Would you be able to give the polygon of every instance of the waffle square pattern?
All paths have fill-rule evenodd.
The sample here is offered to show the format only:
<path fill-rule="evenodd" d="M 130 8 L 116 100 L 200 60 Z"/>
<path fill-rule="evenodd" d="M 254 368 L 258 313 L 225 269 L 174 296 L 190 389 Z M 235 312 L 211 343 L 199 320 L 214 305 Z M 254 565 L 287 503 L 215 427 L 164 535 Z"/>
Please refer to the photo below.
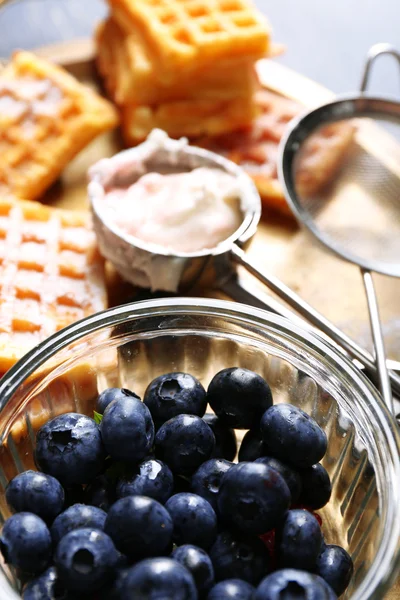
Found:
<path fill-rule="evenodd" d="M 269 41 L 269 30 L 266 19 L 256 11 L 249 0 L 110 0 L 112 11 L 121 25 L 127 29 L 139 27 L 146 38 L 151 42 L 153 51 L 163 65 L 167 65 L 169 69 L 180 68 L 194 69 L 204 63 L 211 64 L 214 60 L 246 54 L 257 58 L 267 53 Z"/>
<path fill-rule="evenodd" d="M 29 200 L 37 199 L 58 177 L 62 170 L 74 156 L 99 134 L 115 126 L 118 120 L 116 112 L 112 105 L 90 89 L 83 85 L 61 68 L 30 53 L 21 51 L 15 53 L 11 61 L 0 73 L 0 196 L 10 195 Z"/>
<path fill-rule="evenodd" d="M 104 263 L 98 252 L 88 216 L 84 213 L 50 208 L 35 202 L 6 199 L 0 199 L 0 376 L 35 345 L 63 327 L 91 314 L 106 308 L 107 302 L 104 274 Z"/>

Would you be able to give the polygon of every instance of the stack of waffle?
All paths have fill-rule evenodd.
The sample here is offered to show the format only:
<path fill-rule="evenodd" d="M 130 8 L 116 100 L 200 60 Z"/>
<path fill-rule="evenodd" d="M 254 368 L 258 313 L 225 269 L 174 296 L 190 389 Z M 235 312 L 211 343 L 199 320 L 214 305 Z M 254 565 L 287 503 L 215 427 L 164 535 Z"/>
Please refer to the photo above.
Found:
<path fill-rule="evenodd" d="M 269 27 L 263 16 L 258 13 L 249 0 L 109 0 L 112 15 L 98 27 L 96 38 L 97 44 L 98 66 L 109 94 L 121 110 L 123 134 L 128 145 L 143 141 L 153 128 L 165 129 L 172 137 L 187 136 L 191 138 L 206 135 L 217 135 L 250 125 L 255 114 L 254 93 L 257 83 L 254 66 L 256 60 L 269 53 Z"/>

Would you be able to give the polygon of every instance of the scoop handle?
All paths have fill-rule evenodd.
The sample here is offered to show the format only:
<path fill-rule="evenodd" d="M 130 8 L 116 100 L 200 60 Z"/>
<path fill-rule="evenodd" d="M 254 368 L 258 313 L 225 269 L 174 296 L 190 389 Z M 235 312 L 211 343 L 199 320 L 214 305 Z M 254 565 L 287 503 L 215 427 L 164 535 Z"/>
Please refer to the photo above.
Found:
<path fill-rule="evenodd" d="M 326 318 L 313 308 L 292 290 L 277 278 L 271 274 L 263 273 L 251 262 L 247 258 L 243 250 L 235 244 L 231 250 L 232 259 L 238 264 L 242 266 L 295 310 L 310 323 L 319 329 L 355 359 L 356 359 L 362 364 L 369 375 L 376 380 L 379 376 L 378 369 L 373 356 L 345 334 Z M 400 377 L 391 370 L 388 374 L 391 384 L 396 393 L 400 395 Z"/>

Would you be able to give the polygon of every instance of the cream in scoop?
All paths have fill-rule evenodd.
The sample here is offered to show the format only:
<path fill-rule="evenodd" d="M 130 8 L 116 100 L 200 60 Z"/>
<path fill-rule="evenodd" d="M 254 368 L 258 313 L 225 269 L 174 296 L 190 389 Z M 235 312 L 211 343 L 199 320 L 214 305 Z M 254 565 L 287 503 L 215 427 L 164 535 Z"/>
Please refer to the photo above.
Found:
<path fill-rule="evenodd" d="M 127 234 L 151 244 L 155 244 L 168 250 L 183 253 L 191 253 L 213 248 L 233 234 L 241 225 L 243 218 L 240 208 L 240 189 L 235 177 L 217 168 L 200 167 L 189 172 L 162 174 L 152 172 L 142 176 L 133 184 L 126 188 L 115 187 L 108 190 L 104 198 L 104 208 L 103 217 Z"/>

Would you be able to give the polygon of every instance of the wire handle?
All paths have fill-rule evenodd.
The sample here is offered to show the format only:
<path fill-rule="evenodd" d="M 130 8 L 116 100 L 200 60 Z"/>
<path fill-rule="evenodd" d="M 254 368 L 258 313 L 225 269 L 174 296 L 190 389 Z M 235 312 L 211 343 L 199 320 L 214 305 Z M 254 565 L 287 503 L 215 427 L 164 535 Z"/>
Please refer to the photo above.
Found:
<path fill-rule="evenodd" d="M 389 55 L 394 57 L 397 61 L 400 68 L 400 52 L 393 46 L 387 43 L 379 43 L 372 46 L 369 51 L 364 65 L 361 81 L 360 88 L 360 93 L 365 93 L 368 85 L 372 66 L 376 59 L 380 56 L 385 55 Z"/>

